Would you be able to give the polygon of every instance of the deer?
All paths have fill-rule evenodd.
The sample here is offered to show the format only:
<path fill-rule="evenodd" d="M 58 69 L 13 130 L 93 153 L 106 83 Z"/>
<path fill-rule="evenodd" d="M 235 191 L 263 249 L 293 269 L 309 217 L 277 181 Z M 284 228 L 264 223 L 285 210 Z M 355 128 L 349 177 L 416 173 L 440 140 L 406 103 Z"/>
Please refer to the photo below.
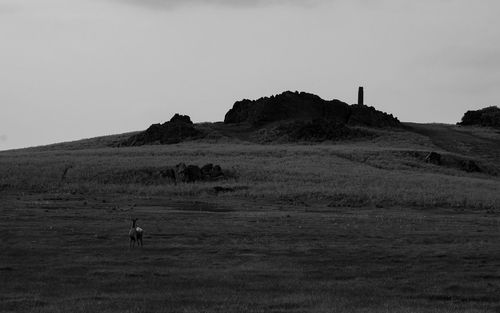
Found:
<path fill-rule="evenodd" d="M 129 231 L 130 242 L 129 246 L 130 248 L 134 246 L 137 241 L 138 246 L 143 246 L 143 241 L 142 239 L 144 230 L 136 225 L 136 223 L 138 219 L 134 218 L 135 219 L 131 219 L 132 223 L 132 226 Z"/>

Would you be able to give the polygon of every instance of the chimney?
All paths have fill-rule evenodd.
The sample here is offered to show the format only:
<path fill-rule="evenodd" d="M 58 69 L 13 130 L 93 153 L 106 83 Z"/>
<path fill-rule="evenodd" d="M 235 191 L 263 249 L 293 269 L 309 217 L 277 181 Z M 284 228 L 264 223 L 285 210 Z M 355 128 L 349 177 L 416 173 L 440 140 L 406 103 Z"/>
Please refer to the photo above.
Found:
<path fill-rule="evenodd" d="M 364 103 L 364 92 L 363 87 L 359 87 L 358 94 L 358 104 L 363 105 Z"/>

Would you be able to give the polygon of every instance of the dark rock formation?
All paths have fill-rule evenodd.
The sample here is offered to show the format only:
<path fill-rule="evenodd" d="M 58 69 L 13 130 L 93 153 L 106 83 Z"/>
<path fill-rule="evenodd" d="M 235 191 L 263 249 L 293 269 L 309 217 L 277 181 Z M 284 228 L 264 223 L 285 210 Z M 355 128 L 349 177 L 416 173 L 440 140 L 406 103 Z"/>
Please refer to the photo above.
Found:
<path fill-rule="evenodd" d="M 212 192 L 216 195 L 218 195 L 221 193 L 230 193 L 238 191 L 247 190 L 250 188 L 247 186 L 238 186 L 230 187 L 216 186 L 212 188 Z"/>
<path fill-rule="evenodd" d="M 288 91 L 279 95 L 261 98 L 255 101 L 249 100 L 243 100 L 235 103 L 232 109 L 227 112 L 224 122 L 227 124 L 236 123 L 248 123 L 254 126 L 261 126 L 272 122 L 296 120 L 312 120 L 319 119 L 338 124 L 356 126 L 387 127 L 400 127 L 400 122 L 391 115 L 375 110 L 374 108 L 363 105 L 355 105 L 351 106 L 338 100 L 334 100 L 326 101 L 315 95 L 302 92 L 301 93 Z"/>
<path fill-rule="evenodd" d="M 177 113 L 171 118 L 170 122 L 173 123 L 178 123 L 193 124 L 189 116 L 187 115 L 181 115 Z"/>
<path fill-rule="evenodd" d="M 188 183 L 198 181 L 206 181 L 215 180 L 225 177 L 221 167 L 219 165 L 207 164 L 202 167 L 201 168 L 195 165 L 185 165 L 184 163 L 180 163 L 174 167 L 175 179 L 176 182 L 186 182 Z"/>
<path fill-rule="evenodd" d="M 467 125 L 487 126 L 492 127 L 500 127 L 500 109 L 496 106 L 491 106 L 479 110 L 473 111 L 467 111 L 462 118 L 462 121 L 457 124 L 466 126 Z"/>
<path fill-rule="evenodd" d="M 442 155 L 436 152 L 430 152 L 424 159 L 426 163 L 452 168 L 467 172 L 476 172 L 478 173 L 483 172 L 482 168 L 474 160 L 455 155 L 450 154 L 446 154 Z"/>
<path fill-rule="evenodd" d="M 219 165 L 215 165 L 212 170 L 210 174 L 211 179 L 212 178 L 216 178 L 220 177 L 224 175 L 222 169 Z"/>
<path fill-rule="evenodd" d="M 261 98 L 255 101 L 247 100 L 243 100 L 235 103 L 232 109 L 227 112 L 224 123 L 236 123 L 247 122 L 256 126 L 276 121 L 302 119 L 303 120 L 319 118 L 323 118 L 340 122 L 346 121 L 349 114 L 348 105 L 338 100 L 326 101 L 315 95 L 304 93 L 285 92 L 279 95 Z"/>
<path fill-rule="evenodd" d="M 253 140 L 259 142 L 300 141 L 310 141 L 317 142 L 327 140 L 347 139 L 367 135 L 369 131 L 362 131 L 358 128 L 367 127 L 401 127 L 401 123 L 393 116 L 362 104 L 349 105 L 339 100 L 324 100 L 313 94 L 287 91 L 279 95 L 261 98 L 255 101 L 247 100 L 238 101 L 226 114 L 223 126 L 202 124 L 194 125 L 189 116 L 176 114 L 167 122 L 163 124 L 153 124 L 146 130 L 117 143 L 113 146 L 139 146 L 149 144 L 174 144 L 189 140 L 204 138 L 208 140 L 212 138 L 234 138 L 240 140 Z"/>
<path fill-rule="evenodd" d="M 195 128 L 189 116 L 183 115 L 175 114 L 170 121 L 163 124 L 153 124 L 146 130 L 129 138 L 118 145 L 121 146 L 139 146 L 147 144 L 173 144 L 181 142 L 187 139 L 194 139 L 198 138 L 203 134 Z"/>
<path fill-rule="evenodd" d="M 202 179 L 201 171 L 199 167 L 195 165 L 189 165 L 185 168 L 184 172 L 185 182 L 193 182 L 198 181 Z"/>
<path fill-rule="evenodd" d="M 216 194 L 220 193 L 224 193 L 233 192 L 236 190 L 234 188 L 228 187 L 215 186 L 214 188 L 213 186 L 213 190 Z"/>
<path fill-rule="evenodd" d="M 441 159 L 441 165 L 451 168 L 454 168 L 463 171 L 471 173 L 474 172 L 478 173 L 482 173 L 483 171 L 476 161 L 468 158 L 464 158 L 460 156 L 454 155 L 444 155 Z"/>
<path fill-rule="evenodd" d="M 202 177 L 210 177 L 213 170 L 213 164 L 209 163 L 200 168 L 201 172 Z"/>
<path fill-rule="evenodd" d="M 482 172 L 481 168 L 477 165 L 475 161 L 471 160 L 463 160 L 460 162 L 461 168 L 461 169 L 467 172 Z"/>
<path fill-rule="evenodd" d="M 188 177 L 186 175 L 186 171 L 187 167 L 184 162 L 179 164 L 177 164 L 174 168 L 174 173 L 175 181 L 178 182 L 186 182 L 188 181 Z"/>
<path fill-rule="evenodd" d="M 373 107 L 364 105 L 352 105 L 348 108 L 350 109 L 350 114 L 348 119 L 346 123 L 351 126 L 363 126 L 383 128 L 384 127 L 400 127 L 401 125 L 398 119 L 393 116 L 392 114 L 388 114 L 377 110 Z"/>
<path fill-rule="evenodd" d="M 426 156 L 425 161 L 427 163 L 432 163 L 430 164 L 440 165 L 441 163 L 441 156 L 439 153 L 433 152 L 431 152 Z"/>
<path fill-rule="evenodd" d="M 180 163 L 175 166 L 160 168 L 148 167 L 116 172 L 112 171 L 100 174 L 97 178 L 100 183 L 125 183 L 134 184 L 155 185 L 169 183 L 191 183 L 199 181 L 217 181 L 225 178 L 234 176 L 234 174 L 229 171 L 223 171 L 219 165 L 208 164 L 200 168 L 198 165 L 187 165 L 184 163 Z"/>
<path fill-rule="evenodd" d="M 167 168 L 163 170 L 159 171 L 160 177 L 164 178 L 168 178 L 175 182 L 176 178 L 176 173 L 174 169 L 172 168 Z"/>

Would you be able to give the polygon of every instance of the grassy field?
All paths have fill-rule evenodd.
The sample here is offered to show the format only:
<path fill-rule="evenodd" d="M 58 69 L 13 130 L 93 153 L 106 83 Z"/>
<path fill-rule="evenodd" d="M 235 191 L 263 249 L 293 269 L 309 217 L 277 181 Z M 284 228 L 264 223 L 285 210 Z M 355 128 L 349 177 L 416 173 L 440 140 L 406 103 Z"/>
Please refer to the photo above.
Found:
<path fill-rule="evenodd" d="M 0 224 L 2 228 L 0 264 L 0 312 L 500 312 L 500 179 L 496 174 L 500 161 L 496 158 L 497 148 L 485 149 L 485 142 L 499 142 L 499 133 L 467 131 L 433 124 L 420 128 L 418 132 L 386 132 L 374 140 L 314 145 L 271 145 L 195 142 L 176 145 L 127 148 L 108 148 L 106 138 L 30 149 L 0 152 Z M 199 165 L 207 163 L 219 164 L 232 175 L 225 180 L 184 184 L 174 184 L 141 176 L 143 169 L 160 169 L 181 162 Z M 427 164 L 422 159 L 431 150 L 455 157 L 472 158 L 489 172 L 470 173 L 454 168 Z M 138 223 L 145 231 L 144 248 L 128 249 L 129 217 L 139 217 Z M 233 187 L 234 192 L 216 194 L 214 187 Z M 463 144 L 444 145 L 450 136 Z"/>

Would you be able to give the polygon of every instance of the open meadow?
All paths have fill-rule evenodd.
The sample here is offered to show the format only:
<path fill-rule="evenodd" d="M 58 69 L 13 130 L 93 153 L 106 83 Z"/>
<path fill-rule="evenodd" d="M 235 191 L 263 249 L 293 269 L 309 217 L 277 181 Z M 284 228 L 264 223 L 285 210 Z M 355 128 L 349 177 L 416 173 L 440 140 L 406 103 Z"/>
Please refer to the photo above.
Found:
<path fill-rule="evenodd" d="M 487 149 L 487 142 L 499 142 L 499 133 L 479 134 L 436 126 L 419 126 L 418 132 L 398 131 L 384 133 L 375 139 L 313 145 L 299 144 L 261 145 L 239 142 L 189 142 L 177 145 L 112 148 L 104 141 L 87 141 L 37 148 L 0 152 L 0 225 L 2 229 L 0 264 L 0 312 L 500 312 L 500 188 L 498 148 Z M 227 172 L 224 179 L 208 182 L 174 183 L 143 174 L 181 163 L 200 165 L 218 164 Z M 475 172 L 427 163 L 423 159 L 432 150 L 452 158 L 472 158 L 484 170 Z M 130 217 L 137 217 L 139 226 L 145 229 L 144 247 L 129 249 Z M 444 132 L 462 142 L 443 146 Z"/>

